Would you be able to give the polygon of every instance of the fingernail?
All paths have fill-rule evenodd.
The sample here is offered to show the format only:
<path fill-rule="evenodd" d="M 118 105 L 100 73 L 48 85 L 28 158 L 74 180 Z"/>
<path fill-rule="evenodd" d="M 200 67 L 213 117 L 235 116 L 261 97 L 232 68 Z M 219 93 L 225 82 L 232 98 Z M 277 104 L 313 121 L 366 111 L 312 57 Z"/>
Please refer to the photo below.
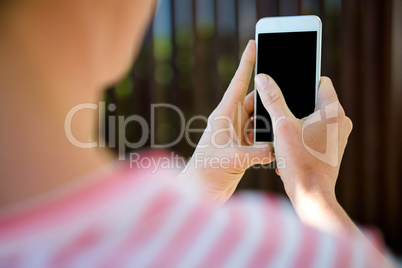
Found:
<path fill-rule="evenodd" d="M 267 76 L 262 74 L 260 74 L 255 77 L 255 81 L 257 88 L 257 89 L 261 90 L 265 88 L 269 85 L 269 80 Z"/>

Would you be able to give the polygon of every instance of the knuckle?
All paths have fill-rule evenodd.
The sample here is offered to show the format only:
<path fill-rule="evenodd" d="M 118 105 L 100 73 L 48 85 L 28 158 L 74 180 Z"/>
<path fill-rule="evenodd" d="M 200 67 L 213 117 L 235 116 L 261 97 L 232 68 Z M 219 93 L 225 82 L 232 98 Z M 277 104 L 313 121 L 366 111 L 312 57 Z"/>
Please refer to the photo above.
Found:
<path fill-rule="evenodd" d="M 346 123 L 349 133 L 353 130 L 353 124 L 352 120 L 348 117 L 346 115 L 345 119 Z"/>
<path fill-rule="evenodd" d="M 340 103 L 339 100 L 336 100 L 336 101 L 332 103 L 326 107 L 325 108 L 326 111 L 328 111 L 332 112 L 337 115 L 338 120 L 343 120 L 346 116 L 344 109 Z M 337 105 L 332 105 L 332 104 L 336 104 Z"/>
<path fill-rule="evenodd" d="M 276 127 L 276 131 L 279 133 L 288 133 L 292 130 L 292 126 L 288 120 L 280 120 L 275 127 Z"/>
<path fill-rule="evenodd" d="M 288 129 L 288 127 L 286 123 L 284 122 L 279 122 L 276 127 L 276 131 L 280 133 L 286 133 Z"/>
<path fill-rule="evenodd" d="M 247 53 L 249 54 L 245 54 L 242 60 L 242 63 L 247 66 L 247 67 L 252 68 L 252 67 L 254 64 L 254 55 L 250 52 Z"/>
<path fill-rule="evenodd" d="M 271 106 L 280 100 L 281 96 L 280 92 L 277 90 L 264 90 L 263 101 L 264 106 L 267 107 Z"/>
<path fill-rule="evenodd" d="M 345 112 L 343 108 L 339 103 L 338 111 L 339 117 L 342 119 L 346 117 L 346 116 Z"/>
<path fill-rule="evenodd" d="M 236 76 L 234 77 L 233 77 L 230 84 L 232 85 L 230 86 L 235 86 L 248 87 L 249 85 L 249 81 L 247 81 L 244 79 L 240 78 Z"/>

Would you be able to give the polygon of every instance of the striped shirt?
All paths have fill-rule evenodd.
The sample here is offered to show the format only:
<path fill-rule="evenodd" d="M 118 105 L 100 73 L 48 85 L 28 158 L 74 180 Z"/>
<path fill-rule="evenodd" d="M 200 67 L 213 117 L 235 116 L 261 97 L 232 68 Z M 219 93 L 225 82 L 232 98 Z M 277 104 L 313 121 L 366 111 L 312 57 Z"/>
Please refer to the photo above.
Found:
<path fill-rule="evenodd" d="M 105 178 L 100 177 L 81 187 L 71 187 L 62 193 L 51 196 L 36 203 L 1 212 L 0 217 L 0 267 L 204 267 L 382 267 L 379 262 L 364 243 L 357 238 L 351 237 L 336 236 L 318 231 L 302 224 L 295 215 L 287 200 L 272 195 L 251 193 L 236 194 L 223 207 L 217 207 L 202 201 L 195 194 L 186 192 L 169 182 L 178 174 L 170 169 L 159 169 L 151 172 L 149 168 L 135 168 L 121 167 L 113 176 Z M 161 155 L 155 154 L 153 160 Z"/>

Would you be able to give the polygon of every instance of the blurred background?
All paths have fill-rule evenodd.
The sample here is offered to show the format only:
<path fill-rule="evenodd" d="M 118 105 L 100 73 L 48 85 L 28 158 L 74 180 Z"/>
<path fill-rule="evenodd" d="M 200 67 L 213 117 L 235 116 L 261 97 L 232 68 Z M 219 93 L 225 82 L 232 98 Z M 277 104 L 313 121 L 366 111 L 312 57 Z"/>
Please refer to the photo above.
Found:
<path fill-rule="evenodd" d="M 151 118 L 150 103 L 171 103 L 181 108 L 187 120 L 195 115 L 208 116 L 219 102 L 237 67 L 242 52 L 249 39 L 254 39 L 254 27 L 258 19 L 268 16 L 297 15 L 319 15 L 323 24 L 322 74 L 332 79 L 346 113 L 352 119 L 354 126 L 344 157 L 336 190 L 338 199 L 348 213 L 357 223 L 379 228 L 384 235 L 387 243 L 395 253 L 401 254 L 402 248 L 402 136 L 402 0 L 201 0 L 160 0 L 153 22 L 146 34 L 142 49 L 134 66 L 123 80 L 106 92 L 106 101 L 117 105 L 115 112 L 107 111 L 107 115 L 141 115 L 149 122 Z M 245 175 L 238 189 L 256 189 L 284 194 L 282 182 L 273 169 L 251 168 Z M 156 123 L 156 141 L 163 144 L 175 140 L 180 131 L 180 118 L 172 109 L 158 109 L 155 115 Z M 183 140 L 170 149 L 185 157 L 190 157 L 195 147 Z M 138 141 L 142 130 L 133 122 L 124 130 L 128 141 Z M 192 127 L 205 128 L 205 121 L 193 121 Z M 196 143 L 202 133 L 191 133 L 192 140 Z M 106 134 L 110 144 L 116 144 L 116 140 Z M 250 92 L 255 87 L 251 83 Z M 116 128 L 112 124 L 106 128 Z"/>

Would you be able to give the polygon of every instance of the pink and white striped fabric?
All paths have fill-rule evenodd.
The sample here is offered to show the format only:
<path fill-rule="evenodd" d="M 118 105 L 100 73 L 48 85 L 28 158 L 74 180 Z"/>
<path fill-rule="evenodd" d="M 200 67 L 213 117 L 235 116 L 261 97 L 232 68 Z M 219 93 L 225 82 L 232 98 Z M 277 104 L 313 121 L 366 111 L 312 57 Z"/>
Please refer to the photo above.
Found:
<path fill-rule="evenodd" d="M 206 204 L 193 195 L 187 195 L 167 182 L 169 178 L 174 179 L 176 172 L 171 170 L 162 170 L 152 173 L 147 169 L 131 169 L 121 167 L 114 177 L 100 178 L 85 187 L 76 187 L 64 194 L 46 199 L 46 201 L 9 211 L 0 213 L 0 267 L 184 267 L 337 267 L 382 267 L 360 240 L 350 237 L 336 237 L 313 229 L 301 224 L 287 201 L 271 195 L 250 193 L 238 194 L 222 207 L 216 207 Z"/>

